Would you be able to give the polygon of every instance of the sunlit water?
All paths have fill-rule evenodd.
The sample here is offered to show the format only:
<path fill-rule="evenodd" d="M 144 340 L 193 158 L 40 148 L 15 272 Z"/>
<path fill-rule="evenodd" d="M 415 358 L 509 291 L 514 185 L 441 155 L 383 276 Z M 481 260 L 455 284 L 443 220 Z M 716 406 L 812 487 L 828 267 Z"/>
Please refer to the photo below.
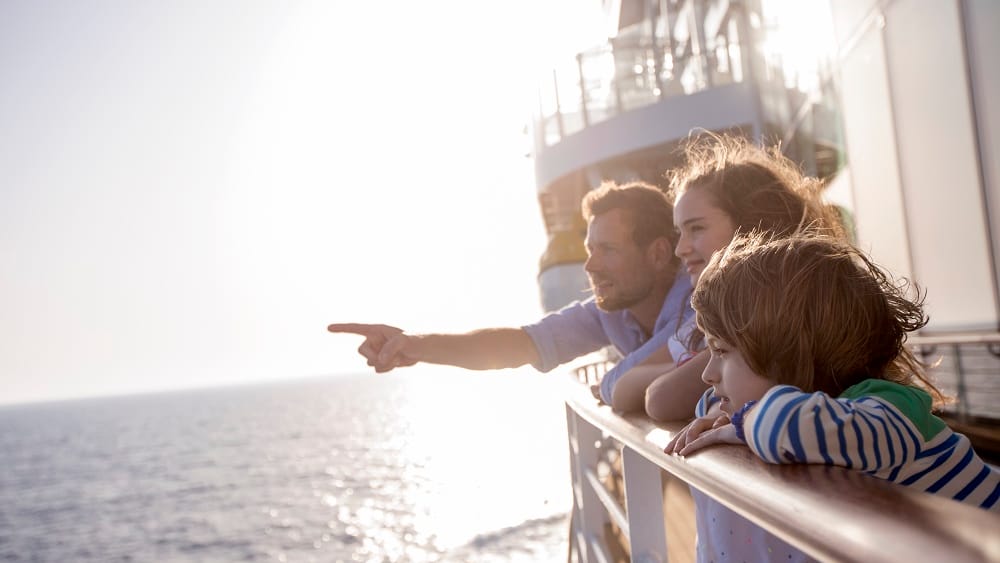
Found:
<path fill-rule="evenodd" d="M 0 560 L 13 561 L 565 561 L 570 498 L 564 412 L 553 375 L 514 373 L 463 373 L 445 375 L 342 376 L 263 385 L 7 407 L 0 408 Z"/>

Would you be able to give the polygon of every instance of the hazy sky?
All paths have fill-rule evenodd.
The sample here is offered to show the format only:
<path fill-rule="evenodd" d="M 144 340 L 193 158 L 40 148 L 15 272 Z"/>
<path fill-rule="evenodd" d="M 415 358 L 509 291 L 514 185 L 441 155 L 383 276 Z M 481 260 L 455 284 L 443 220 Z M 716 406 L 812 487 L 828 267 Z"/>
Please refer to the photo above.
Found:
<path fill-rule="evenodd" d="M 557 37 L 541 34 L 545 13 L 558 3 L 386 2 L 2 0 L 0 12 L 0 403 L 226 383 L 367 369 L 354 352 L 361 339 L 324 332 L 332 321 L 386 322 L 414 332 L 522 324 L 541 315 L 535 277 L 544 237 L 524 128 L 533 107 L 537 66 Z"/>

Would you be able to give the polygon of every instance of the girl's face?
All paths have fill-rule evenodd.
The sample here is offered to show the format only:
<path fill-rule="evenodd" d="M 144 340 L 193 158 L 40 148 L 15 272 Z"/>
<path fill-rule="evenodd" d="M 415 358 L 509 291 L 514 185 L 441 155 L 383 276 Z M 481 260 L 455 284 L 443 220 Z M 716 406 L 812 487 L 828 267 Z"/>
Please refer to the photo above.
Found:
<path fill-rule="evenodd" d="M 741 353 L 736 347 L 706 332 L 706 339 L 710 353 L 710 360 L 702 375 L 703 381 L 714 388 L 715 396 L 722 400 L 721 409 L 730 416 L 750 400 L 758 400 L 776 383 L 756 373 L 749 367 Z"/>
<path fill-rule="evenodd" d="M 674 223 L 680 235 L 674 252 L 682 261 L 694 285 L 715 251 L 722 249 L 729 243 L 735 234 L 736 226 L 729 215 L 714 205 L 710 194 L 704 189 L 695 188 L 684 192 L 674 203 Z"/>

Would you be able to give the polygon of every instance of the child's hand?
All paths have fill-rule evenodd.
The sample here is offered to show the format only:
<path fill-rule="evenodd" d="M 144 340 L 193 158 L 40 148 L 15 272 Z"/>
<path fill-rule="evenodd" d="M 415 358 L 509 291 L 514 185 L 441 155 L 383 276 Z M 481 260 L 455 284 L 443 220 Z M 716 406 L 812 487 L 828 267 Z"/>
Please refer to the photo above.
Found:
<path fill-rule="evenodd" d="M 664 452 L 669 454 L 678 453 L 689 443 L 695 440 L 705 431 L 714 428 L 719 424 L 723 424 L 718 420 L 725 419 L 728 423 L 728 418 L 724 413 L 720 416 L 713 416 L 711 415 L 695 419 L 678 432 L 665 447 Z"/>
<path fill-rule="evenodd" d="M 684 456 L 711 445 L 726 443 L 739 444 L 743 443 L 736 437 L 735 428 L 731 425 L 727 415 L 723 414 L 716 416 L 708 416 L 696 419 L 683 428 L 667 445 L 664 450 L 665 453 Z"/>

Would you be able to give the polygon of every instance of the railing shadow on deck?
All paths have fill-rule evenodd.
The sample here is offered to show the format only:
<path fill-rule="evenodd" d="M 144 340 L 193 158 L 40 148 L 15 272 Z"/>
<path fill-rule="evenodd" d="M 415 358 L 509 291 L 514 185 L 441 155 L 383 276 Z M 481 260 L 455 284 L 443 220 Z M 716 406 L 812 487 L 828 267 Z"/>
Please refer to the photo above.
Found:
<path fill-rule="evenodd" d="M 571 385 L 566 404 L 574 495 L 573 522 L 569 549 L 578 561 L 611 561 L 603 535 L 609 522 L 613 522 L 627 539 L 632 561 L 667 561 L 663 498 L 661 494 L 661 472 L 666 471 L 820 561 L 912 562 L 921 561 L 977 562 L 1000 561 L 1000 516 L 968 505 L 896 485 L 848 469 L 815 465 L 772 465 L 764 463 L 745 447 L 719 445 L 683 458 L 662 453 L 669 439 L 683 424 L 658 424 L 641 415 L 619 415 L 605 405 L 598 405 L 586 385 Z M 602 481 L 598 466 L 608 442 L 620 447 L 626 506 L 621 506 Z"/>

